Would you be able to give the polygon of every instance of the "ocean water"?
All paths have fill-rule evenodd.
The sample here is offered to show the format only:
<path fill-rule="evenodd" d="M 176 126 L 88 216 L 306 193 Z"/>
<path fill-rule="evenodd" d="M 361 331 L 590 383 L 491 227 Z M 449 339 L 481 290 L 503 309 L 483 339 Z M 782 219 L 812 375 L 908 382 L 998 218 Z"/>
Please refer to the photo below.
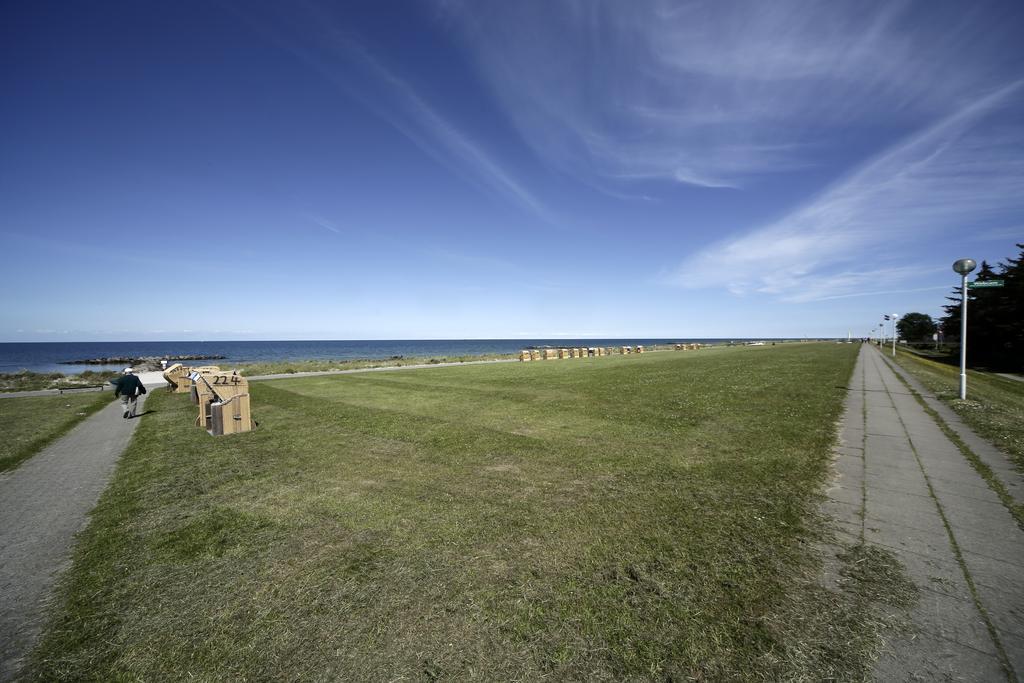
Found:
<path fill-rule="evenodd" d="M 316 359 L 348 360 L 353 359 L 386 359 L 394 356 L 417 357 L 448 357 L 455 356 L 516 353 L 522 348 L 549 346 L 557 347 L 643 345 L 678 343 L 699 343 L 712 344 L 748 341 L 743 339 L 626 338 L 622 339 L 498 339 L 476 340 L 346 340 L 324 341 L 244 341 L 88 342 L 0 343 L 0 372 L 7 373 L 21 371 L 78 373 L 87 370 L 119 369 L 123 365 L 68 365 L 61 362 L 93 358 L 192 355 L 222 355 L 226 358 L 215 363 L 227 367 L 238 363 Z"/>

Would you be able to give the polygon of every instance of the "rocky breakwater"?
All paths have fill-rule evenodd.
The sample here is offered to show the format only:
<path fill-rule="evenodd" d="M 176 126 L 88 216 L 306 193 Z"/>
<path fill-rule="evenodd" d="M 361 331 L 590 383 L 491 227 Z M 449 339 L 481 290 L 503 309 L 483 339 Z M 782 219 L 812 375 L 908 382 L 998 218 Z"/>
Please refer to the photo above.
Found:
<path fill-rule="evenodd" d="M 219 360 L 227 357 L 222 355 L 198 355 L 155 356 L 141 357 L 128 357 L 120 356 L 60 361 L 64 365 L 119 365 L 130 366 L 139 371 L 161 370 L 164 361 L 169 365 L 178 362 L 186 362 L 206 360 Z"/>

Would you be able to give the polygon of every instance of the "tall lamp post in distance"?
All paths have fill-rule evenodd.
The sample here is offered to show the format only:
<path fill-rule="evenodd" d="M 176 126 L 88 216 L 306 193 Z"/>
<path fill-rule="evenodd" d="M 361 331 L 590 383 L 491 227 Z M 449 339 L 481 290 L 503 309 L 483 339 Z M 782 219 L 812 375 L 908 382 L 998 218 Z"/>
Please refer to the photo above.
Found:
<path fill-rule="evenodd" d="M 898 317 L 898 313 L 893 313 L 891 317 L 892 317 L 893 325 L 892 348 L 892 355 L 895 359 L 896 353 L 896 335 L 897 337 L 896 322 Z"/>
<path fill-rule="evenodd" d="M 967 384 L 966 367 L 967 329 L 967 275 L 975 269 L 977 263 L 972 259 L 958 259 L 952 266 L 953 270 L 961 275 L 962 308 L 961 313 L 960 386 L 960 399 L 965 401 Z"/>

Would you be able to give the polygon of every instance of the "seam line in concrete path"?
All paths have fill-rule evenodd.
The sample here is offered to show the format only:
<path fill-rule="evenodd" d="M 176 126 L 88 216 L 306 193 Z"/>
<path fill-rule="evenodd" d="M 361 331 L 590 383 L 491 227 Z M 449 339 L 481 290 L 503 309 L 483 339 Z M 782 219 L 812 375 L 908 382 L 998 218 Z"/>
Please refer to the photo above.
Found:
<path fill-rule="evenodd" d="M 1024 489 L 1020 475 L 1009 456 L 982 439 L 960 420 L 958 415 L 932 395 L 909 373 L 892 360 L 884 358 L 886 363 L 929 415 L 938 425 L 995 494 L 1024 531 L 1024 522 L 1014 509 L 1015 505 L 1024 507 Z M 967 440 L 974 443 L 973 449 Z"/>
<path fill-rule="evenodd" d="M 903 565 L 907 577 L 918 587 L 918 600 L 904 613 L 912 630 L 883 632 L 883 647 L 873 673 L 880 680 L 924 680 L 1017 681 L 1018 671 L 1024 671 L 1024 581 L 1024 533 L 998 497 L 913 394 L 903 390 L 898 376 L 876 351 L 865 344 L 861 350 L 849 384 L 834 463 L 835 481 L 827 490 L 826 510 L 834 517 L 837 539 L 844 544 L 871 544 L 882 548 Z"/>
<path fill-rule="evenodd" d="M 918 466 L 928 488 L 930 495 L 945 528 L 951 548 L 969 589 L 974 605 L 986 626 L 1002 665 L 1006 669 L 1008 680 L 1016 680 L 1016 675 L 990 616 L 980 599 L 971 573 L 964 560 L 962 551 L 954 533 L 942 504 L 936 496 L 929 476 L 922 461 L 920 453 L 909 430 L 898 408 L 895 412 L 912 450 Z M 892 395 L 885 377 L 881 376 L 881 382 L 892 400 Z"/>

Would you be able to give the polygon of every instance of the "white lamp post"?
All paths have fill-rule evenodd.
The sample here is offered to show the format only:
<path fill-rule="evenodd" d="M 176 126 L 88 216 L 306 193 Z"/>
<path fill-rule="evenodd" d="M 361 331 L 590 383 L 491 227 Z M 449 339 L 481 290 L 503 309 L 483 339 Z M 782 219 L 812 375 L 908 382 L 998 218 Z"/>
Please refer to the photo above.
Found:
<path fill-rule="evenodd" d="M 897 334 L 896 327 L 896 322 L 898 317 L 898 313 L 893 313 L 891 317 L 893 324 L 892 349 L 892 355 L 895 359 L 896 351 L 896 338 Z"/>
<path fill-rule="evenodd" d="M 962 298 L 961 325 L 960 382 L 960 400 L 966 399 L 966 387 L 967 383 L 966 366 L 967 332 L 967 275 L 975 269 L 977 263 L 971 259 L 959 259 L 952 266 L 953 270 L 961 275 L 962 280 L 961 284 Z"/>

